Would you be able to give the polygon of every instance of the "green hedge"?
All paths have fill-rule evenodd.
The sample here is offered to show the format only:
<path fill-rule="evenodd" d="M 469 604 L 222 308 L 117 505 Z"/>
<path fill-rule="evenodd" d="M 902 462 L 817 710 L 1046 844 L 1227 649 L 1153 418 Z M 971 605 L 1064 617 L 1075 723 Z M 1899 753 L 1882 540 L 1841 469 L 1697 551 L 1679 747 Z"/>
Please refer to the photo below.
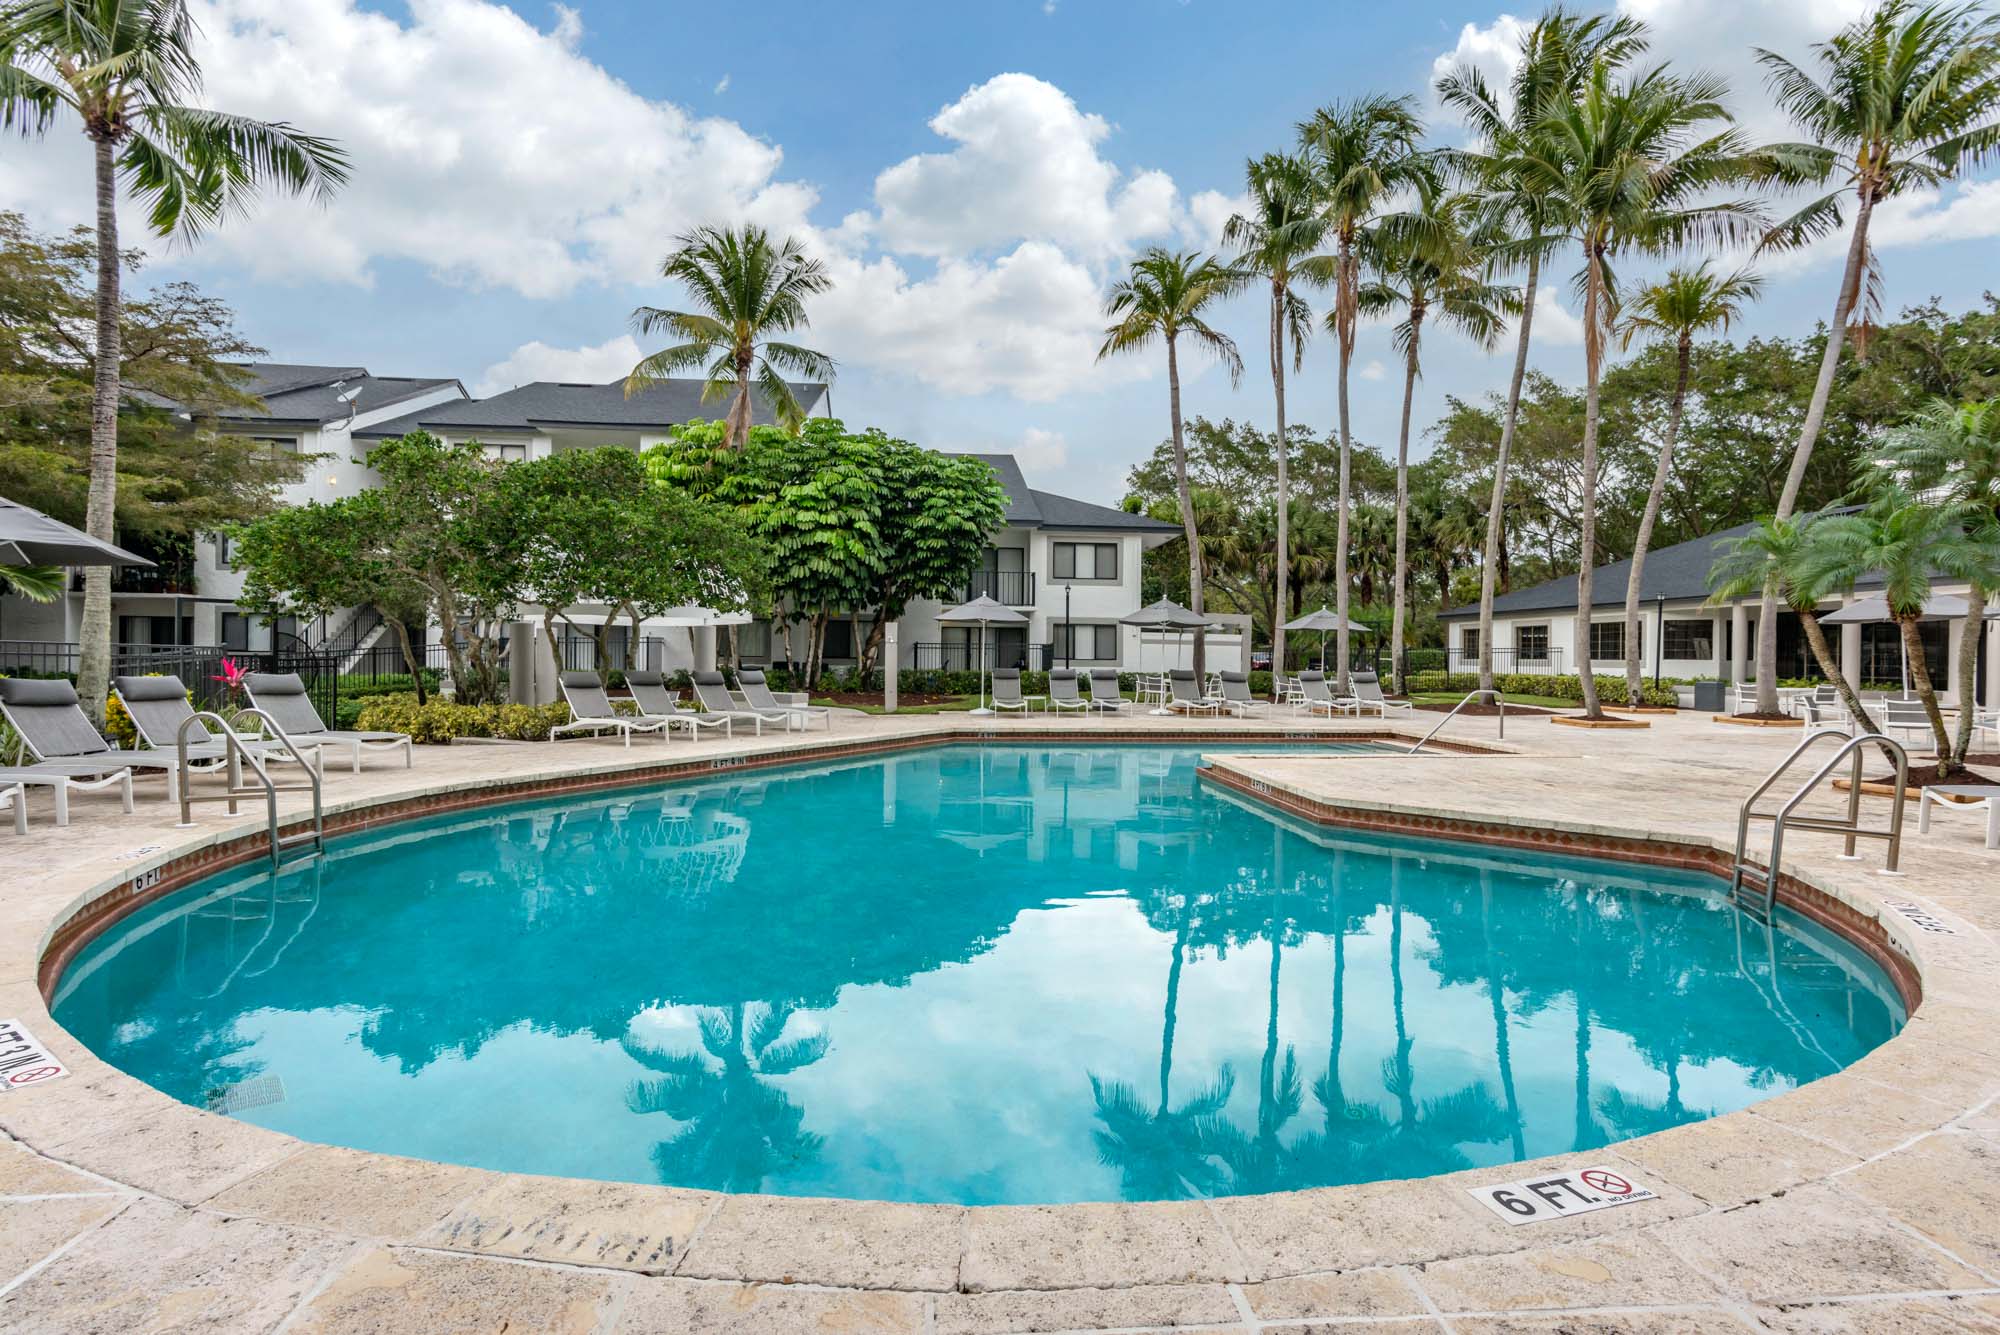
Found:
<path fill-rule="evenodd" d="M 1495 683 L 1501 693 L 1538 696 L 1582 702 L 1582 681 L 1575 675 L 1496 674 Z M 1410 674 L 1409 689 L 1413 692 L 1466 692 L 1477 688 L 1480 682 L 1476 673 L 1423 672 Z M 1620 704 L 1626 697 L 1626 683 L 1622 677 L 1598 675 L 1595 680 L 1600 701 Z M 1648 705 L 1673 707 L 1678 704 L 1674 689 L 1666 685 L 1655 687 L 1649 681 L 1642 686 L 1642 702 Z"/>
<path fill-rule="evenodd" d="M 407 733 L 419 744 L 445 744 L 458 737 L 494 738 L 546 741 L 551 728 L 569 721 L 569 707 L 561 703 L 540 706 L 518 705 L 463 705 L 433 698 L 420 707 L 412 694 L 370 697 L 357 714 L 357 726 L 363 730 Z"/>

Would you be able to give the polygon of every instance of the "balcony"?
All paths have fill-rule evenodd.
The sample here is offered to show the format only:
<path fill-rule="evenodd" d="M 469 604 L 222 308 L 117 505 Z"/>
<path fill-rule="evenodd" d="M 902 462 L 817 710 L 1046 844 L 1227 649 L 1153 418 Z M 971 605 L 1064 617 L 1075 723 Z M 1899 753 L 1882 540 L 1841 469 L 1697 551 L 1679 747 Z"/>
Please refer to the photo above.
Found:
<path fill-rule="evenodd" d="M 195 578 L 191 569 L 163 565 L 149 568 L 128 566 L 114 568 L 111 575 L 111 589 L 112 593 L 193 595 L 197 592 Z M 84 572 L 78 568 L 72 572 L 71 590 L 81 592 L 84 586 Z"/>
<path fill-rule="evenodd" d="M 988 596 L 1008 607 L 1032 607 L 1035 603 L 1035 573 L 1031 571 L 1002 571 L 985 570 L 972 573 L 954 601 L 963 602 L 983 596 Z"/>

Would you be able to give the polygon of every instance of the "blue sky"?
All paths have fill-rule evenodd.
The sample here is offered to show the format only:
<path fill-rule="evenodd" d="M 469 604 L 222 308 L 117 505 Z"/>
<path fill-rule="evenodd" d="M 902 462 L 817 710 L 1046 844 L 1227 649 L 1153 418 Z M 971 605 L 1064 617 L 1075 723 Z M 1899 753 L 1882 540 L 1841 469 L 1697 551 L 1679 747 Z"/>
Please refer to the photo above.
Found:
<path fill-rule="evenodd" d="M 188 250 L 156 248 L 151 277 L 190 276 L 236 305 L 246 332 L 279 359 L 361 363 L 382 374 L 456 374 L 478 393 L 531 379 L 610 380 L 643 353 L 626 320 L 636 303 L 675 304 L 653 273 L 673 234 L 695 223 L 750 218 L 801 237 L 830 264 L 839 286 L 815 307 L 811 342 L 840 359 L 836 412 L 944 449 L 1016 449 L 1037 486 L 1115 502 L 1125 473 L 1166 431 L 1165 378 L 1153 359 L 1094 366 L 1103 288 L 1144 245 L 1212 246 L 1240 188 L 1245 157 L 1289 143 L 1292 124 L 1326 101 L 1376 91 L 1427 94 L 1439 61 L 1472 60 L 1498 76 L 1528 10 L 1489 5 L 1219 5 L 1207 0 L 1014 0 L 986 5 L 761 3 L 725 32 L 713 6 L 584 0 L 572 6 L 480 0 L 198 0 L 212 104 L 337 136 L 354 156 L 355 181 L 329 209 L 276 199 Z M 1859 0 L 1622 0 L 1653 27 L 1655 57 L 1728 76 L 1745 126 L 1761 138 L 1787 132 L 1766 105 L 1749 47 L 1759 43 L 1796 55 L 1859 9 Z M 2000 284 L 2000 181 L 1992 171 L 1931 198 L 1899 201 L 1879 221 L 1891 307 L 1938 295 L 1961 307 Z M 47 142 L 0 152 L 0 196 L 45 227 L 84 220 L 90 195 L 82 137 L 67 127 Z M 1187 412 L 1270 421 L 1261 303 L 1246 296 L 1222 315 L 1250 367 L 1239 388 L 1211 368 L 1187 379 Z M 1834 249 L 1777 264 L 1751 332 L 1802 332 L 1830 306 Z M 1503 385 L 1509 359 L 1442 334 L 1429 340 L 1415 422 L 1433 422 L 1447 392 L 1472 396 Z M 1402 382 L 1384 328 L 1367 329 L 1356 361 L 1355 428 L 1362 440 L 1392 449 Z M 1331 422 L 1333 355 L 1323 340 L 1291 383 L 1291 416 L 1323 430 Z M 1564 378 L 1581 378 L 1576 322 L 1559 305 L 1538 314 L 1535 363 Z"/>

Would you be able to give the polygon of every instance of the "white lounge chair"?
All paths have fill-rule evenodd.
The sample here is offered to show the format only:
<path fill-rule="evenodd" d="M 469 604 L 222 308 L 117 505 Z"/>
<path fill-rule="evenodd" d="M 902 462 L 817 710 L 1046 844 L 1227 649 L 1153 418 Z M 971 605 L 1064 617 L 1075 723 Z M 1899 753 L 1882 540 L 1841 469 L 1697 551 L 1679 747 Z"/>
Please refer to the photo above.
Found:
<path fill-rule="evenodd" d="M 633 733 L 657 734 L 665 732 L 669 725 L 668 719 L 642 714 L 620 714 L 615 710 L 601 681 L 595 671 L 565 671 L 559 674 L 560 691 L 571 712 L 571 722 L 551 727 L 549 738 L 551 742 L 568 733 L 596 734 L 611 731 L 621 735 L 624 745 L 629 749 Z"/>
<path fill-rule="evenodd" d="M 1347 699 L 1349 705 L 1357 715 L 1372 710 L 1385 719 L 1391 711 L 1402 713 L 1413 713 L 1414 705 L 1408 701 L 1387 699 L 1382 692 L 1376 672 L 1362 670 L 1351 673 L 1350 681 L 1355 694 Z"/>
<path fill-rule="evenodd" d="M 1017 669 L 994 669 L 990 674 L 990 706 L 997 711 L 1016 710 L 1026 714 L 1033 703 L 1041 701 L 1043 697 L 1023 695 L 1021 689 L 1021 671 Z"/>
<path fill-rule="evenodd" d="M 1296 692 L 1291 696 L 1294 712 L 1323 713 L 1329 716 L 1353 712 L 1353 701 L 1337 699 L 1332 696 L 1323 672 L 1316 670 L 1304 670 L 1295 677 Z"/>
<path fill-rule="evenodd" d="M 1217 702 L 1207 698 L 1200 693 L 1195 675 L 1190 669 L 1176 669 L 1169 673 L 1169 697 L 1165 706 L 1176 713 L 1217 715 L 1223 707 Z"/>
<path fill-rule="evenodd" d="M 722 674 L 716 671 L 697 671 L 692 674 L 693 689 L 705 712 L 734 720 L 746 720 L 752 723 L 756 734 L 760 736 L 765 722 L 781 724 L 788 730 L 801 725 L 801 721 L 789 709 L 761 710 L 741 706 L 731 697 Z"/>
<path fill-rule="evenodd" d="M 1934 738 L 1929 717 L 1921 701 L 1908 699 L 1885 699 L 1881 707 L 1881 725 L 1883 733 L 1906 734 L 1915 734 L 1920 738 Z"/>
<path fill-rule="evenodd" d="M 100 781 L 84 781 L 57 765 L 51 767 L 32 766 L 0 768 L 0 805 L 11 806 L 16 833 L 27 833 L 26 790 L 28 786 L 48 786 L 52 791 L 57 825 L 64 828 L 69 824 L 69 794 L 71 789 L 86 790 L 116 785 L 120 788 L 124 810 L 129 813 L 134 809 L 131 769 L 121 768 Z"/>
<path fill-rule="evenodd" d="M 710 715 L 680 708 L 674 692 L 666 686 L 664 674 L 628 671 L 625 675 L 626 683 L 643 715 L 667 719 L 669 737 L 674 727 L 684 727 L 692 739 L 705 729 L 719 729 L 725 737 L 733 735 L 732 719 L 725 715 Z"/>
<path fill-rule="evenodd" d="M 183 726 L 197 717 L 186 686 L 176 675 L 140 676 L 114 676 L 112 690 L 132 722 L 139 739 L 147 747 L 163 753 L 176 752 Z M 311 738 L 294 739 L 291 748 L 276 740 L 246 735 L 239 740 L 243 750 L 265 761 L 292 760 L 295 750 L 311 768 L 321 769 L 317 743 Z M 227 759 L 226 739 L 197 720 L 188 731 L 189 761 L 213 762 Z"/>
<path fill-rule="evenodd" d="M 1079 675 L 1075 669 L 1052 669 L 1049 674 L 1049 688 L 1048 707 L 1058 712 L 1087 712 L 1090 708 L 1090 702 L 1084 699 L 1078 691 Z"/>
<path fill-rule="evenodd" d="M 127 751 L 116 749 L 102 737 L 81 709 L 74 687 L 64 680 L 0 679 L 0 714 L 14 730 L 18 742 L 12 760 L 17 765 L 32 757 L 32 770 L 45 774 L 61 774 L 76 780 L 68 788 L 96 789 L 129 782 L 131 770 L 160 771 L 167 777 L 167 800 L 178 801 L 181 765 L 175 750 Z M 225 759 L 221 746 L 190 747 L 189 769 L 212 768 Z"/>
<path fill-rule="evenodd" d="M 1248 674 L 1227 671 L 1219 673 L 1220 693 L 1213 698 L 1225 709 L 1239 717 L 1255 714 L 1260 714 L 1269 709 L 1269 702 L 1255 699 L 1248 686 Z"/>
<path fill-rule="evenodd" d="M 830 732 L 832 711 L 829 707 L 780 700 L 770 691 L 764 671 L 752 669 L 738 670 L 738 688 L 750 707 L 761 712 L 781 711 L 790 713 L 797 721 L 800 730 L 805 730 L 813 719 L 821 720 Z"/>
<path fill-rule="evenodd" d="M 413 744 L 410 735 L 384 731 L 335 730 L 327 728 L 316 709 L 300 676 L 296 673 L 274 674 L 250 673 L 244 677 L 244 689 L 253 706 L 268 714 L 284 733 L 298 743 L 308 740 L 319 746 L 345 747 L 351 754 L 352 772 L 359 774 L 364 750 L 389 751 L 401 750 L 407 769 L 413 764 Z"/>
<path fill-rule="evenodd" d="M 1123 712 L 1133 708 L 1133 702 L 1122 697 L 1119 675 L 1115 669 L 1091 669 L 1088 674 L 1090 686 L 1089 708 L 1093 711 L 1112 712 Z"/>
<path fill-rule="evenodd" d="M 2000 849 L 2000 785 L 1984 784 L 1926 786 L 1920 790 L 1919 833 L 1928 833 L 1934 806 L 1959 810 L 1984 808 L 1986 816 L 1985 848 Z M 1973 802 L 1949 801 L 1953 797 L 1979 799 Z"/>

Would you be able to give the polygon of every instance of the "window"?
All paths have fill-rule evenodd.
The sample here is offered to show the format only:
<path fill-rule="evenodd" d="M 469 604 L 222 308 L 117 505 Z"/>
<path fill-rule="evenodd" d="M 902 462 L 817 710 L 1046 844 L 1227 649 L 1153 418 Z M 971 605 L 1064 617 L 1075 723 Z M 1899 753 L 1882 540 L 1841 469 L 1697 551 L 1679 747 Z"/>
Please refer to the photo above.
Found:
<path fill-rule="evenodd" d="M 1054 577 L 1059 580 L 1114 580 L 1118 578 L 1118 547 L 1116 543 L 1057 542 L 1053 546 Z"/>
<path fill-rule="evenodd" d="M 843 617 L 829 620 L 826 625 L 821 657 L 828 660 L 842 660 L 855 658 L 854 626 L 851 621 Z"/>
<path fill-rule="evenodd" d="M 1670 619 L 1665 622 L 1663 643 L 1664 657 L 1668 659 L 1687 660 L 1709 660 L 1714 656 L 1714 624 L 1708 619 Z"/>
<path fill-rule="evenodd" d="M 212 536 L 217 567 L 224 570 L 233 570 L 233 543 L 229 535 L 223 532 L 216 532 Z"/>
<path fill-rule="evenodd" d="M 252 442 L 263 446 L 272 453 L 283 453 L 296 454 L 301 451 L 300 438 L 293 436 L 253 436 Z"/>
<path fill-rule="evenodd" d="M 772 639 L 772 629 L 770 621 L 757 621 L 735 627 L 734 632 L 739 638 L 739 652 L 742 657 L 763 660 L 770 659 Z"/>
<path fill-rule="evenodd" d="M 1518 626 L 1515 631 L 1516 655 L 1518 663 L 1546 664 L 1550 657 L 1550 626 L 1546 623 Z"/>
<path fill-rule="evenodd" d="M 1479 628 L 1475 626 L 1468 626 L 1461 629 L 1461 655 L 1468 660 L 1476 658 L 1479 654 Z"/>
<path fill-rule="evenodd" d="M 1624 621 L 1600 621 L 1591 623 L 1589 633 L 1590 656 L 1594 660 L 1622 660 L 1626 654 Z M 1639 641 L 1642 657 L 1644 640 L 1642 623 Z"/>
<path fill-rule="evenodd" d="M 1106 624 L 1058 624 L 1055 628 L 1055 652 L 1058 659 L 1069 661 L 1100 662 L 1117 662 L 1119 657 L 1119 627 Z"/>
<path fill-rule="evenodd" d="M 486 460 L 508 462 L 526 460 L 528 447 L 525 442 L 493 442 L 482 444 L 482 454 Z"/>

